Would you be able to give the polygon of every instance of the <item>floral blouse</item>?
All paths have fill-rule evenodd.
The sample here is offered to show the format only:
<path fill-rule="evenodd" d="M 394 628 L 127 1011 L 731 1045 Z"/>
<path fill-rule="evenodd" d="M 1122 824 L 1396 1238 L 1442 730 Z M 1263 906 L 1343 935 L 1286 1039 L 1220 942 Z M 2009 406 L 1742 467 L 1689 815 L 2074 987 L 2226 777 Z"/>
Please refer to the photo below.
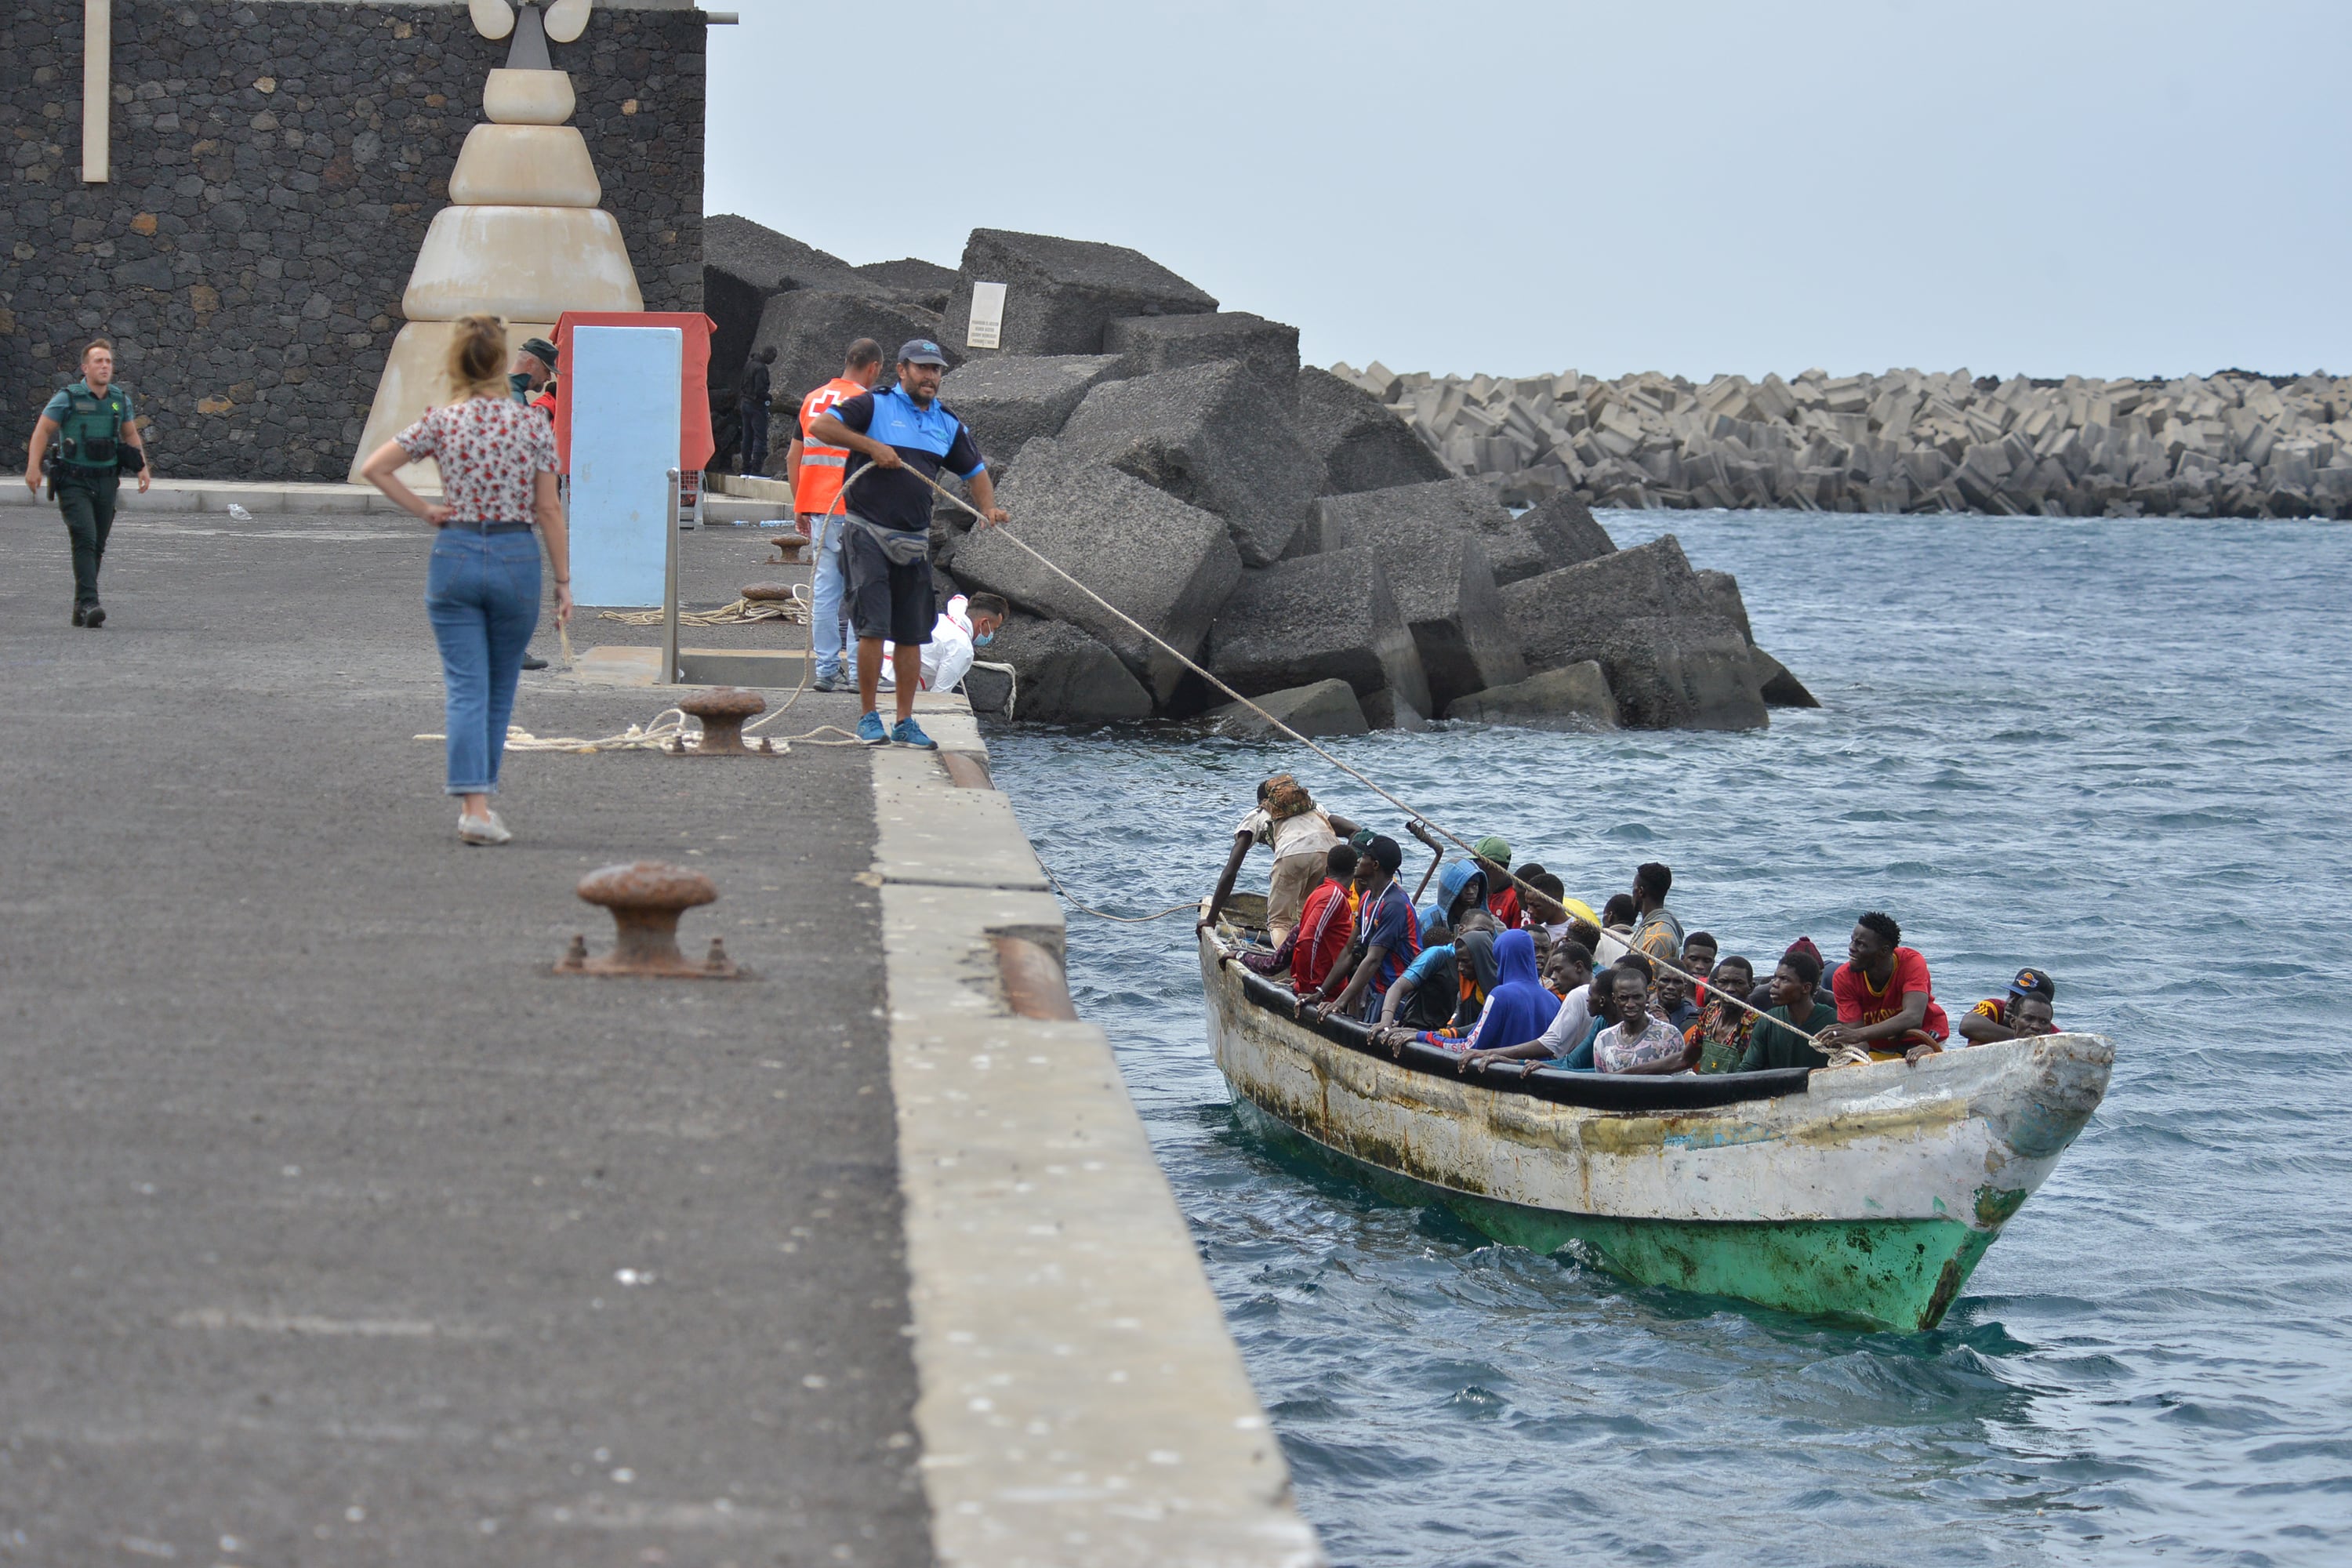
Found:
<path fill-rule="evenodd" d="M 553 431 L 547 418 L 535 409 L 509 398 L 478 397 L 431 409 L 394 438 L 412 458 L 436 458 L 442 476 L 445 502 L 452 508 L 452 521 L 476 522 L 531 521 L 534 476 L 558 468 Z"/>

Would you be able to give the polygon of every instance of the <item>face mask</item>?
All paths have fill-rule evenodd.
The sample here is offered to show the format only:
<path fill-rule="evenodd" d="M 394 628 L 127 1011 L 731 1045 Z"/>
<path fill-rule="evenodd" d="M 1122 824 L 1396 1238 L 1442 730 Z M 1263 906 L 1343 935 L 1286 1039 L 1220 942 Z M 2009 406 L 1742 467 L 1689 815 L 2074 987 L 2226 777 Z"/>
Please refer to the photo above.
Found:
<path fill-rule="evenodd" d="M 988 633 L 976 635 L 973 639 L 974 645 L 978 647 L 984 647 L 991 643 L 995 634 L 992 631 Z"/>

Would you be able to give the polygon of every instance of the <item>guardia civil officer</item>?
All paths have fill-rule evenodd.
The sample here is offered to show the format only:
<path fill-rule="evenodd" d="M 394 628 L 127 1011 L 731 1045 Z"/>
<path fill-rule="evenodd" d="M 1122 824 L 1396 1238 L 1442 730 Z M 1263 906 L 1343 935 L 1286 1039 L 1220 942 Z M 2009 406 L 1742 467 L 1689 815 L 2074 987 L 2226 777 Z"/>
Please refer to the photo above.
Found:
<path fill-rule="evenodd" d="M 71 625 L 96 629 L 107 619 L 97 591 L 100 570 L 114 516 L 120 473 L 135 456 L 139 491 L 147 492 L 152 478 L 128 392 L 113 384 L 114 359 L 111 342 L 102 338 L 91 342 L 81 356 L 82 380 L 56 394 L 44 409 L 30 440 L 26 484 L 37 494 L 48 447 L 55 438 L 59 448 L 48 467 L 55 493 L 70 536 L 76 590 Z"/>

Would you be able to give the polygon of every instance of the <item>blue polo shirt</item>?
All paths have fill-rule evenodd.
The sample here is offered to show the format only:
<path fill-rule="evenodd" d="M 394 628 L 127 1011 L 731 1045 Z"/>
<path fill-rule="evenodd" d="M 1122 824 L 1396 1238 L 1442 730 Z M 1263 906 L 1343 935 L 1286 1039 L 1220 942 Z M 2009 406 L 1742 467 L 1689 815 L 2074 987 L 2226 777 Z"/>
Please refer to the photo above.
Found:
<path fill-rule="evenodd" d="M 840 402 L 829 411 L 851 430 L 892 447 L 909 468 L 935 479 L 943 469 L 967 479 L 985 468 L 978 448 L 964 423 L 936 398 L 928 407 L 919 407 L 896 384 Z M 910 531 L 928 531 L 934 498 L 932 490 L 911 473 L 880 470 L 866 474 L 848 486 L 845 510 L 883 526 Z"/>

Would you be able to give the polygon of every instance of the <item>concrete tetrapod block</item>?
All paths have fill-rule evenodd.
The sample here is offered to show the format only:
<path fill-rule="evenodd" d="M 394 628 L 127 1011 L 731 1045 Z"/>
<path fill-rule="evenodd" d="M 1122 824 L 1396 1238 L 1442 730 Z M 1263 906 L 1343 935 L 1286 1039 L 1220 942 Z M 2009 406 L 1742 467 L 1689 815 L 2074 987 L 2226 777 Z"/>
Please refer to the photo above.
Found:
<path fill-rule="evenodd" d="M 1104 332 L 1110 321 L 1128 317 L 1216 311 L 1216 300 L 1138 251 L 1122 247 L 1011 231 L 975 228 L 969 237 L 960 268 L 961 279 L 948 313 L 942 342 L 961 349 L 967 342 L 973 282 L 985 281 L 1007 285 L 998 349 L 972 352 L 1035 354 L 1089 354 L 1104 352 Z"/>
<path fill-rule="evenodd" d="M 1032 438 L 1056 435 L 1089 391 L 1119 371 L 1123 361 L 1117 355 L 1008 355 L 972 360 L 949 374 L 942 382 L 940 398 L 969 426 L 992 468 L 1007 465 Z"/>
<path fill-rule="evenodd" d="M 1013 665 L 1015 677 L 976 667 L 965 677 L 963 687 L 975 711 L 1003 715 L 1010 701 L 1014 721 L 1073 724 L 1094 724 L 1135 721 L 1151 716 L 1151 696 L 1112 650 L 1075 626 L 1016 612 L 1008 616 L 994 639 L 981 654 L 989 661 Z"/>
<path fill-rule="evenodd" d="M 1769 722 L 1752 650 L 1735 626 L 1709 616 L 1633 617 L 1595 629 L 1591 641 L 1619 709 L 1621 722 L 1630 728 L 1737 730 L 1766 728 Z"/>
<path fill-rule="evenodd" d="M 1382 519 L 1430 531 L 1469 531 L 1479 537 L 1496 584 L 1505 584 L 1530 577 L 1547 569 L 1546 557 L 1532 533 L 1503 506 L 1485 479 L 1465 477 L 1323 497 L 1316 504 L 1307 527 L 1295 539 L 1289 552 L 1293 557 L 1343 547 L 1348 527 L 1359 520 Z"/>
<path fill-rule="evenodd" d="M 1549 570 L 1571 565 L 1613 552 L 1617 547 L 1584 501 L 1573 493 L 1559 492 L 1519 516 L 1518 523 L 1534 538 Z"/>
<path fill-rule="evenodd" d="M 862 288 L 854 289 L 799 289 L 773 295 L 766 303 L 748 354 L 773 346 L 779 355 L 771 368 L 772 388 L 777 403 L 796 405 L 802 397 L 840 373 L 847 346 L 858 337 L 871 337 L 883 346 L 885 383 L 896 379 L 892 363 L 901 344 L 912 337 L 939 338 L 938 316 L 883 292 Z M 952 362 L 960 359 L 953 348 L 943 343 L 945 356 Z M 740 360 L 727 374 L 740 373 Z M 792 438 L 788 421 L 784 440 Z"/>
<path fill-rule="evenodd" d="M 1715 570 L 1700 570 L 1696 575 L 1706 604 L 1713 615 L 1735 626 L 1744 639 L 1753 644 L 1752 632 L 1736 576 L 1730 573 Z"/>
<path fill-rule="evenodd" d="M 1354 503 L 1357 496 L 1318 500 L 1315 525 L 1332 549 L 1368 548 L 1383 563 L 1401 611 L 1414 638 L 1435 710 L 1472 691 L 1517 681 L 1528 674 L 1479 535 L 1468 529 L 1433 527 L 1419 520 Z"/>
<path fill-rule="evenodd" d="M 1760 679 L 1759 689 L 1762 699 L 1769 707 L 1801 708 L 1819 708 L 1822 705 L 1805 686 L 1775 658 L 1751 644 L 1751 657 L 1756 664 Z"/>
<path fill-rule="evenodd" d="M 1372 550 L 1354 549 L 1330 552 L 1246 573 L 1216 620 L 1206 662 L 1215 674 L 1246 695 L 1337 679 L 1346 679 L 1360 699 L 1392 691 L 1417 715 L 1431 711 L 1426 676 L 1383 567 Z"/>
<path fill-rule="evenodd" d="M 1057 440 L 1034 439 L 1003 477 L 998 494 L 1023 541 L 1189 658 L 1198 658 L 1214 618 L 1242 577 L 1240 560 L 1223 522 Z M 1023 609 L 1078 626 L 1109 647 L 1164 708 L 1187 673 L 1184 667 L 993 530 L 973 530 L 956 549 L 952 570 L 964 585 L 998 593 Z"/>
<path fill-rule="evenodd" d="M 1372 729 L 1416 731 L 1427 729 L 1428 717 L 1391 688 L 1363 697 L 1360 702 L 1367 722 Z"/>
<path fill-rule="evenodd" d="M 953 268 L 913 257 L 893 260 L 865 264 L 854 268 L 857 276 L 878 287 L 929 309 L 944 312 L 951 300 L 961 275 Z"/>
<path fill-rule="evenodd" d="M 1508 617 L 1528 662 L 1538 669 L 1556 668 L 1590 659 L 1601 663 L 1624 726 L 1640 728 L 1757 728 L 1769 722 L 1760 691 L 1761 677 L 1743 632 L 1717 613 L 1673 534 L 1650 542 L 1508 585 L 1502 592 Z"/>
<path fill-rule="evenodd" d="M 1124 356 L 1123 374 L 1131 377 L 1217 361 L 1231 361 L 1244 365 L 1286 403 L 1295 398 L 1299 367 L 1297 348 L 1298 330 L 1247 312 L 1220 311 L 1196 314 L 1128 317 L 1109 321 L 1105 331 L 1103 353 Z"/>
<path fill-rule="evenodd" d="M 1087 395 L 1062 429 L 1063 445 L 1086 450 L 1174 497 L 1224 519 L 1244 564 L 1264 565 L 1280 558 L 1305 521 L 1315 485 L 1312 461 L 1283 403 L 1254 374 L 1234 362 L 1220 361 L 1098 385 Z"/>
<path fill-rule="evenodd" d="M 769 300 L 793 289 L 828 288 L 856 290 L 871 286 L 845 261 L 736 215 L 706 217 L 703 227 L 703 309 L 714 323 L 710 357 L 713 384 L 732 389 L 751 350 Z M 836 351 L 835 369 L 842 355 Z"/>
<path fill-rule="evenodd" d="M 1318 367 L 1301 369 L 1296 382 L 1297 420 L 1302 440 L 1320 462 L 1321 477 L 1316 493 L 1325 495 L 1372 490 L 1454 477 L 1446 462 L 1416 434 L 1405 419 L 1362 390 Z"/>
<path fill-rule="evenodd" d="M 1300 734 L 1310 737 L 1368 733 L 1366 716 L 1352 688 L 1344 680 L 1334 678 L 1302 687 L 1265 693 L 1250 700 Z M 1213 710 L 1207 716 L 1211 726 L 1220 733 L 1238 737 L 1261 737 L 1278 733 L 1265 720 L 1243 703 L 1234 702 Z"/>
<path fill-rule="evenodd" d="M 1650 542 L 1504 586 L 1503 596 L 1515 635 L 1530 667 L 1538 668 L 1558 668 L 1583 657 L 1567 652 L 1582 626 L 1636 616 L 1659 616 L 1708 609 L 1707 596 L 1675 535 L 1666 534 Z"/>
<path fill-rule="evenodd" d="M 1565 731 L 1615 727 L 1620 721 L 1617 707 L 1600 663 L 1590 660 L 1539 672 L 1514 684 L 1494 688 L 1458 699 L 1444 709 L 1445 719 L 1524 728 Z"/>

